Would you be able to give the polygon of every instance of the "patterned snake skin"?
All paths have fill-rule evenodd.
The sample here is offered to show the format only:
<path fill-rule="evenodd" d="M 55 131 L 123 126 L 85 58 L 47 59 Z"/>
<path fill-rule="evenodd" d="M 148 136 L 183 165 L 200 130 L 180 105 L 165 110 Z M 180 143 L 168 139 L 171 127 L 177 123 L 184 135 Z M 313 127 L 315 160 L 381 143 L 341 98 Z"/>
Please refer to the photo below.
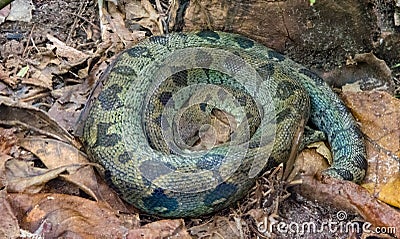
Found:
<path fill-rule="evenodd" d="M 190 33 L 178 33 L 162 36 L 154 36 L 121 53 L 110 68 L 104 79 L 102 90 L 95 99 L 84 124 L 83 141 L 91 158 L 106 168 L 106 178 L 125 200 L 146 213 L 166 217 L 194 217 L 211 213 L 226 207 L 244 196 L 253 185 L 258 176 L 275 165 L 287 161 L 292 147 L 293 139 L 304 121 L 308 120 L 327 136 L 333 155 L 333 164 L 323 174 L 345 180 L 360 182 L 364 177 L 367 166 L 365 149 L 362 136 L 352 116 L 337 96 L 319 76 L 280 54 L 243 36 L 228 33 L 209 31 L 201 31 Z M 232 116 L 227 125 L 237 125 L 228 142 L 209 149 L 191 150 L 193 143 L 188 143 L 192 137 L 202 131 L 202 126 L 208 125 L 216 109 Z"/>

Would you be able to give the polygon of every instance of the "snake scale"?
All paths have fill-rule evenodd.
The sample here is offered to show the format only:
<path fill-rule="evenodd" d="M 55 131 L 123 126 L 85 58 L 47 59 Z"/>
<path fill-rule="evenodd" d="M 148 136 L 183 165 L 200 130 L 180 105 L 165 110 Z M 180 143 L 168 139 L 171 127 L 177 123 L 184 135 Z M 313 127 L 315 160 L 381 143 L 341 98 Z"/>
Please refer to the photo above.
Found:
<path fill-rule="evenodd" d="M 361 182 L 367 169 L 366 154 L 362 136 L 352 116 L 338 97 L 318 75 L 278 53 L 248 38 L 235 34 L 204 30 L 190 33 L 174 33 L 167 35 L 150 37 L 120 54 L 109 68 L 98 96 L 92 98 L 92 105 L 83 126 L 83 142 L 91 158 L 105 167 L 105 175 L 109 182 L 125 200 L 146 213 L 166 217 L 194 217 L 211 213 L 226 207 L 244 196 L 254 184 L 257 177 L 270 168 L 288 160 L 293 143 L 302 121 L 309 121 L 325 134 L 332 150 L 333 164 L 323 174 L 345 180 Z M 228 123 L 235 122 L 237 126 L 230 136 L 230 141 L 209 149 L 191 150 L 188 140 L 193 133 L 200 133 L 202 125 L 210 125 L 210 118 L 216 109 L 233 116 Z"/>

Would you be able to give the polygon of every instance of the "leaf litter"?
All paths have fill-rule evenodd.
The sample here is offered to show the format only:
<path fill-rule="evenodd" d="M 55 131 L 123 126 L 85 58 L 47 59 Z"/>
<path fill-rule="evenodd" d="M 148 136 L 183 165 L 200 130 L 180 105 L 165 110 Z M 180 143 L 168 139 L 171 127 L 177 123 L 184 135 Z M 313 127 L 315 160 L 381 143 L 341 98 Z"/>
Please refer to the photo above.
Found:
<path fill-rule="evenodd" d="M 52 34 L 45 34 L 46 46 L 38 45 L 30 38 L 27 45 L 14 40 L 8 42 L 2 47 L 1 56 L 8 61 L 0 63 L 0 96 L 0 122 L 6 129 L 0 128 L 0 151 L 1 155 L 0 180 L 1 189 L 0 215 L 10 227 L 2 227 L 0 234 L 13 235 L 29 232 L 32 236 L 61 237 L 119 237 L 136 238 L 146 235 L 146 238 L 174 237 L 179 238 L 233 238 L 274 237 L 276 232 L 262 231 L 265 222 L 288 222 L 307 219 L 301 212 L 290 204 L 303 205 L 298 197 L 303 194 L 318 202 L 330 201 L 339 208 L 346 208 L 350 214 L 356 212 L 363 217 L 354 216 L 354 220 L 365 220 L 376 226 L 392 226 L 398 219 L 398 211 L 375 198 L 399 208 L 396 190 L 398 186 L 399 147 L 398 100 L 387 94 L 378 92 L 366 93 L 343 93 L 346 102 L 361 123 L 363 133 L 367 135 L 367 143 L 369 164 L 376 165 L 370 168 L 363 187 L 351 183 L 332 180 L 316 180 L 314 175 L 327 166 L 326 156 L 322 156 L 313 149 L 307 149 L 300 154 L 293 166 L 294 171 L 285 182 L 282 167 L 267 173 L 260 178 L 252 191 L 232 209 L 227 209 L 213 216 L 189 220 L 159 220 L 139 214 L 130 205 L 125 205 L 109 187 L 94 172 L 85 155 L 78 150 L 81 146 L 70 134 L 84 105 L 88 93 L 98 77 L 118 52 L 132 45 L 149 34 L 165 34 L 165 18 L 175 14 L 178 9 L 173 3 L 169 5 L 159 1 L 154 5 L 148 0 L 128 2 L 119 1 L 99 3 L 102 42 L 92 49 L 71 42 L 71 36 L 79 31 L 73 27 L 68 34 L 69 44 Z M 76 195 L 60 194 L 49 189 L 47 185 L 58 180 L 66 180 L 79 190 Z M 76 17 L 74 22 L 79 22 L 90 40 L 94 40 L 96 29 L 89 31 L 89 16 L 69 14 Z M 309 210 L 315 207 L 325 213 L 335 213 L 329 205 L 309 205 Z M 81 3 L 77 12 L 83 14 L 87 5 Z M 360 58 L 374 62 L 373 57 Z M 102 169 L 93 166 L 101 174 Z M 292 214 L 301 214 L 299 218 Z M 227 128 L 220 128 L 225 133 Z"/>

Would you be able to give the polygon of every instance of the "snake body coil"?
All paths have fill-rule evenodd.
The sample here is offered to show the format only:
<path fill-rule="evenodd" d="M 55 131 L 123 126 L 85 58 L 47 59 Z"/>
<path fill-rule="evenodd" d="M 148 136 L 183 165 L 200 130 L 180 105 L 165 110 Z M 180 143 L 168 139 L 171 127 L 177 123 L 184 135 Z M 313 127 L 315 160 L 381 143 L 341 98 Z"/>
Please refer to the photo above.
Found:
<path fill-rule="evenodd" d="M 266 170 L 288 159 L 294 137 L 299 130 L 300 122 L 309 120 L 326 134 L 333 154 L 333 165 L 322 173 L 341 179 L 359 182 L 363 179 L 367 166 L 363 139 L 352 116 L 337 96 L 319 76 L 276 52 L 243 36 L 220 32 L 200 31 L 191 33 L 179 33 L 152 37 L 121 53 L 109 70 L 102 90 L 94 101 L 84 125 L 83 141 L 92 159 L 105 167 L 108 180 L 125 200 L 147 213 L 167 217 L 194 217 L 219 210 L 242 198 L 254 184 L 256 178 Z M 189 126 L 195 127 L 194 132 L 199 132 L 202 125 L 210 124 L 207 118 L 215 108 L 232 115 L 237 126 L 229 142 L 207 150 L 192 151 L 186 143 L 193 133 Z"/>

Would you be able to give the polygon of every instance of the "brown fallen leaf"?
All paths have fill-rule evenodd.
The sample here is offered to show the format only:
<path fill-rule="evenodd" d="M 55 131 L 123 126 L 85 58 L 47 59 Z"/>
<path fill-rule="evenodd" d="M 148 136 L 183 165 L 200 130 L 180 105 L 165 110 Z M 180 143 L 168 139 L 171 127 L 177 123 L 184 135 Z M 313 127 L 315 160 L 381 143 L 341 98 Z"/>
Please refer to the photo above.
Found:
<path fill-rule="evenodd" d="M 27 78 L 23 78 L 21 81 L 22 84 L 32 85 L 50 90 L 52 89 L 52 74 L 46 75 L 42 72 L 41 71 L 34 68 L 33 67 L 32 72 L 33 72 L 31 76 Z"/>
<path fill-rule="evenodd" d="M 34 154 L 42 161 L 47 168 L 55 171 L 56 172 L 63 173 L 57 169 L 67 168 L 67 171 L 70 167 L 73 169 L 78 165 L 83 165 L 75 171 L 69 171 L 69 174 L 51 174 L 56 177 L 59 176 L 65 180 L 72 183 L 96 200 L 102 200 L 107 202 L 116 210 L 126 212 L 130 211 L 120 199 L 116 193 L 113 190 L 109 188 L 103 180 L 98 180 L 92 167 L 94 165 L 89 162 L 84 154 L 74 147 L 63 142 L 51 139 L 46 139 L 38 137 L 32 137 L 28 138 L 22 139 L 19 142 L 20 145 Z"/>
<path fill-rule="evenodd" d="M 235 222 L 225 217 L 215 216 L 212 221 L 196 226 L 192 227 L 189 229 L 192 235 L 196 236 L 200 238 L 240 238 L 240 230 L 237 226 Z"/>
<path fill-rule="evenodd" d="M 6 129 L 0 127 L 0 155 L 5 154 L 3 155 L 10 154 L 12 149 L 14 145 L 17 141 L 16 131 L 15 128 Z"/>
<path fill-rule="evenodd" d="M 125 3 L 126 19 L 132 21 L 136 24 L 151 31 L 153 35 L 159 35 L 164 33 L 163 26 L 161 20 L 164 17 L 162 13 L 157 12 L 157 11 L 152 5 L 150 1 L 146 0 L 139 1 L 131 1 L 126 4 Z"/>
<path fill-rule="evenodd" d="M 4 65 L 6 69 L 11 70 L 12 68 L 13 72 L 12 70 L 13 75 L 16 75 L 19 69 L 21 68 L 22 60 L 18 57 L 15 55 L 22 55 L 24 48 L 24 47 L 23 43 L 15 40 L 10 40 L 12 41 L 7 41 L 4 45 L 3 43 L 0 49 L 1 49 L 0 55 L 4 58 L 2 59 L 7 59 L 7 60 Z"/>
<path fill-rule="evenodd" d="M 353 183 L 331 179 L 327 179 L 322 183 L 312 177 L 313 173 L 306 173 L 302 178 L 303 184 L 294 188 L 301 194 L 311 199 L 329 203 L 339 208 L 348 209 L 355 211 L 362 215 L 366 222 L 370 222 L 375 226 L 382 226 L 391 227 L 400 225 L 400 213 L 394 209 L 376 199 L 376 197 L 385 202 L 391 203 L 398 200 L 398 190 L 393 190 L 393 185 L 397 185 L 394 176 L 399 172 L 400 140 L 400 113 L 400 102 L 385 92 L 343 92 L 344 98 L 347 105 L 355 116 L 361 123 L 361 130 L 366 136 L 367 159 L 369 166 L 364 186 L 370 189 L 371 194 L 364 188 Z M 386 186 L 386 194 L 380 195 L 381 186 L 385 187 L 387 181 L 392 181 L 394 184 Z M 396 232 L 398 237 L 400 234 L 399 227 Z M 312 168 L 311 172 L 317 171 Z M 302 170 L 307 172 L 307 168 Z"/>
<path fill-rule="evenodd" d="M 11 73 L 11 72 L 7 70 L 1 65 L 0 66 L 0 81 L 1 81 L 10 86 L 11 87 L 15 87 L 17 83 L 16 80 L 10 77 Z"/>
<path fill-rule="evenodd" d="M 170 238 L 188 239 L 192 238 L 188 233 L 185 227 L 185 223 L 184 223 L 183 219 L 178 219 L 174 220 L 163 220 L 157 221 L 147 224 L 140 228 L 131 230 L 128 232 L 127 239 L 145 238 L 147 239 Z"/>
<path fill-rule="evenodd" d="M 99 10 L 101 30 L 101 37 L 104 42 L 111 44 L 106 51 L 111 51 L 117 53 L 141 39 L 145 37 L 146 32 L 138 30 L 131 32 L 125 24 L 126 17 L 124 13 L 119 10 L 125 11 L 124 10 L 125 7 L 119 8 L 115 3 L 110 1 L 106 1 L 99 4 Z"/>
<path fill-rule="evenodd" d="M 389 204 L 398 208 L 400 208 L 400 198 L 398 192 L 400 188 L 400 175 L 398 174 L 397 173 L 396 177 L 392 178 L 389 182 L 381 187 L 378 198 L 383 201 Z"/>
<path fill-rule="evenodd" d="M 81 110 L 86 103 L 87 99 L 88 90 L 88 86 L 85 84 L 77 84 L 79 85 L 66 86 L 51 92 L 52 96 L 58 100 L 51 106 L 47 114 L 60 124 L 59 125 L 70 132 L 74 130 L 81 112 Z"/>
<path fill-rule="evenodd" d="M 5 190 L 1 190 L 0 193 L 0 219 L 1 217 L 0 224 L 0 238 L 17 238 L 19 235 L 19 226 L 18 221 L 9 203 L 6 199 L 6 194 Z"/>
<path fill-rule="evenodd" d="M 86 165 L 74 165 L 64 166 L 53 169 L 46 169 L 35 167 L 33 166 L 33 162 L 28 162 L 15 159 L 10 159 L 5 162 L 5 177 L 6 175 L 5 184 L 8 192 L 14 192 L 35 193 L 39 192 L 47 182 L 57 177 L 64 172 L 68 172 L 72 173 Z"/>
<path fill-rule="evenodd" d="M 68 142 L 79 147 L 80 144 L 74 140 L 73 136 L 68 133 L 68 132 L 58 125 L 58 123 L 49 117 L 46 112 L 34 107 L 24 103 L 13 101 L 9 98 L 0 96 L 0 123 L 6 125 L 14 126 L 17 125 L 22 126 L 28 129 L 36 131 L 40 133 L 63 141 Z"/>
<path fill-rule="evenodd" d="M 105 16 L 107 20 L 103 22 L 106 22 L 105 26 L 108 28 L 112 29 L 113 32 L 118 35 L 120 39 L 124 44 L 125 45 L 131 45 L 135 39 L 134 40 L 134 36 L 125 25 L 123 13 L 118 10 L 118 7 L 111 2 L 108 2 L 108 13 L 107 11 L 103 11 L 104 15 Z"/>
<path fill-rule="evenodd" d="M 29 68 L 29 74 L 25 77 L 22 78 L 21 83 L 47 90 L 52 90 L 54 81 L 53 82 L 54 75 L 62 75 L 69 72 L 73 72 L 72 68 L 76 67 L 89 59 L 90 55 L 67 45 L 51 35 L 46 35 L 52 44 L 47 44 L 47 51 L 44 50 L 33 58 L 27 60 Z M 24 97 L 25 102 L 31 99 L 28 97 Z M 87 73 L 82 75 L 82 78 L 86 77 Z M 88 67 L 86 68 L 81 71 L 86 72 Z M 68 81 L 68 79 L 64 79 L 64 81 Z"/>
<path fill-rule="evenodd" d="M 71 67 L 74 66 L 84 63 L 89 57 L 89 55 L 72 47 L 67 46 L 66 44 L 55 37 L 48 34 L 47 37 L 53 44 L 48 44 L 47 47 L 48 50 L 55 51 L 57 57 L 60 59 L 61 65 L 67 65 Z"/>
<path fill-rule="evenodd" d="M 6 183 L 5 165 L 5 162 L 11 159 L 12 159 L 12 157 L 8 155 L 4 154 L 3 155 L 0 151 L 0 188 L 1 188 L 5 187 Z"/>
<path fill-rule="evenodd" d="M 357 54 L 356 53 L 353 60 L 356 62 L 364 62 L 368 64 L 369 66 L 374 68 L 375 72 L 376 72 L 384 79 L 392 79 L 392 76 L 390 68 L 387 65 L 385 61 L 378 58 L 371 52 L 367 53 Z"/>
<path fill-rule="evenodd" d="M 38 137 L 29 137 L 31 138 L 26 138 L 19 141 L 20 145 L 34 154 L 43 162 L 48 169 L 56 169 L 64 167 L 68 167 L 76 165 L 89 165 L 90 163 L 83 154 L 79 150 L 72 146 L 63 142 L 51 139 L 46 139 Z M 59 175 L 66 180 L 78 186 L 89 195 L 97 200 L 99 198 L 95 195 L 98 195 L 97 190 L 98 187 L 93 169 L 90 167 L 83 167 L 68 175 Z"/>
<path fill-rule="evenodd" d="M 36 235 L 40 235 L 46 238 L 122 238 L 128 233 L 128 228 L 124 227 L 127 225 L 118 218 L 117 213 L 106 204 L 101 202 L 96 202 L 76 196 L 57 194 L 36 194 L 32 195 L 24 194 L 9 194 L 7 198 L 20 223 L 20 227 Z M 135 218 L 131 218 L 132 221 L 138 220 Z"/>
<path fill-rule="evenodd" d="M 314 149 L 304 149 L 306 150 L 302 150 L 295 160 L 293 169 L 288 178 L 288 182 L 291 182 L 297 179 L 299 175 L 305 175 L 312 176 L 325 169 L 329 166 L 327 160 L 320 154 Z"/>
<path fill-rule="evenodd" d="M 8 200 L 16 214 L 21 227 L 35 235 L 41 235 L 47 238 L 65 237 L 70 238 L 191 238 L 186 230 L 183 219 L 157 221 L 147 224 L 142 227 L 138 228 L 139 220 L 136 216 L 118 215 L 117 212 L 102 202 L 95 202 L 85 199 L 79 197 L 59 194 L 37 194 L 33 195 L 19 194 L 9 194 Z"/>

